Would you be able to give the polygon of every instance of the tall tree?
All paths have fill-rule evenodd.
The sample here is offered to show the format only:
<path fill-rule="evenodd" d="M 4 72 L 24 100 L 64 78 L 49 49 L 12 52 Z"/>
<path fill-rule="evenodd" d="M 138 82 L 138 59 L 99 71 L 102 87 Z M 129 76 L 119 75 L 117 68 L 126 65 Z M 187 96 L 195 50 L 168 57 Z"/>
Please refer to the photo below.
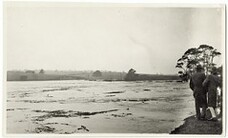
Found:
<path fill-rule="evenodd" d="M 137 77 L 136 72 L 136 70 L 135 70 L 131 68 L 126 75 L 125 78 L 126 81 L 132 81 L 136 80 L 136 75 Z"/>
<path fill-rule="evenodd" d="M 44 69 L 41 69 L 39 72 L 39 74 L 44 74 Z"/>
<path fill-rule="evenodd" d="M 178 72 L 178 73 L 182 80 L 187 81 L 191 75 L 194 71 L 195 67 L 200 64 L 201 65 L 204 67 L 206 75 L 210 70 L 210 69 L 216 65 L 214 62 L 214 58 L 217 56 L 221 55 L 221 53 L 216 50 L 218 49 L 215 49 L 211 46 L 203 44 L 204 45 L 201 45 L 197 48 L 191 48 L 186 51 L 183 55 L 182 57 L 177 60 L 176 68 L 180 68 L 182 70 Z"/>
<path fill-rule="evenodd" d="M 102 75 L 101 71 L 97 70 L 94 72 L 93 72 L 92 76 L 95 77 L 101 77 Z"/>
<path fill-rule="evenodd" d="M 202 64 L 204 68 L 206 73 L 208 73 L 210 69 L 214 67 L 216 64 L 214 62 L 214 57 L 219 56 L 217 55 L 221 55 L 221 53 L 216 50 L 218 49 L 214 49 L 212 46 L 206 45 L 200 45 L 198 49 L 198 51 L 202 52 L 201 53 L 200 57 L 202 62 Z"/>

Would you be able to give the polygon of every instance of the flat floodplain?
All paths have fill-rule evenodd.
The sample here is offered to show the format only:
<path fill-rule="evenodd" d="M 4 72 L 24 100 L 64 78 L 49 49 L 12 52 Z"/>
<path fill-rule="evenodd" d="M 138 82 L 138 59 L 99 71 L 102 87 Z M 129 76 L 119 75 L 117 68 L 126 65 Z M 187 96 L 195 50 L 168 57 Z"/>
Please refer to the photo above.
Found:
<path fill-rule="evenodd" d="M 7 133 L 11 134 L 42 133 L 46 134 L 50 133 L 61 134 L 92 133 L 169 133 L 177 127 L 182 124 L 184 119 L 189 116 L 194 115 L 194 101 L 191 90 L 189 88 L 188 83 L 184 83 L 173 81 L 137 81 L 133 82 L 117 81 L 110 82 L 100 81 L 69 80 L 67 81 L 7 81 L 6 121 Z"/>

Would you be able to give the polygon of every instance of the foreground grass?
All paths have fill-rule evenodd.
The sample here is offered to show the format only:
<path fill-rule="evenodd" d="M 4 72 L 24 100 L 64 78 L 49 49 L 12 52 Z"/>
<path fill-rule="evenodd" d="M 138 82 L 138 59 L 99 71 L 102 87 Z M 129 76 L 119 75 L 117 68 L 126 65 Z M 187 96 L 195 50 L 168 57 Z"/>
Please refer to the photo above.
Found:
<path fill-rule="evenodd" d="M 185 119 L 185 123 L 171 132 L 170 134 L 222 134 L 222 123 L 221 119 L 220 121 L 201 121 L 197 120 L 194 116 L 191 116 Z"/>

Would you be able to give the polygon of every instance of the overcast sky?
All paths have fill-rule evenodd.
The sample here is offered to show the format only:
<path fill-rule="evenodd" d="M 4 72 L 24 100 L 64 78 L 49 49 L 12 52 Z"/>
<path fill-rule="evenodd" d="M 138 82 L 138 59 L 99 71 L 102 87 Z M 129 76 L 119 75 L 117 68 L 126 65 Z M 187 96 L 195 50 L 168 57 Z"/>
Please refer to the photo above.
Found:
<path fill-rule="evenodd" d="M 201 44 L 207 44 L 213 46 L 224 55 L 223 50 L 223 43 L 224 39 L 223 35 L 224 24 L 222 20 L 224 9 L 220 8 L 172 8 L 140 7 L 102 7 L 74 6 L 61 5 L 55 6 L 49 3 L 45 5 L 31 4 L 5 6 L 5 18 L 4 22 L 5 32 L 5 45 L 7 49 L 7 70 L 18 69 L 42 69 L 73 70 L 95 70 L 128 71 L 131 67 L 140 73 L 151 73 L 174 74 L 178 71 L 175 67 L 177 59 L 190 47 L 197 47 Z M 215 61 L 221 65 L 221 57 Z"/>

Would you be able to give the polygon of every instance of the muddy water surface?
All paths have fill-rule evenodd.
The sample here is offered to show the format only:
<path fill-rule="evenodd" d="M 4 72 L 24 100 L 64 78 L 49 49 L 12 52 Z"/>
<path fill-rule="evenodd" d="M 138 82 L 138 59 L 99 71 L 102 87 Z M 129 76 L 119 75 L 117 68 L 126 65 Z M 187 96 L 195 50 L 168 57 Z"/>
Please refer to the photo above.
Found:
<path fill-rule="evenodd" d="M 194 114 L 194 103 L 191 90 L 188 88 L 188 84 L 175 82 L 165 81 L 139 82 L 113 82 L 91 81 L 28 81 L 26 82 L 7 82 L 6 121 L 7 129 L 7 133 L 11 134 L 20 133 L 48 133 L 63 134 L 86 133 L 168 133 L 181 124 L 184 118 Z"/>

